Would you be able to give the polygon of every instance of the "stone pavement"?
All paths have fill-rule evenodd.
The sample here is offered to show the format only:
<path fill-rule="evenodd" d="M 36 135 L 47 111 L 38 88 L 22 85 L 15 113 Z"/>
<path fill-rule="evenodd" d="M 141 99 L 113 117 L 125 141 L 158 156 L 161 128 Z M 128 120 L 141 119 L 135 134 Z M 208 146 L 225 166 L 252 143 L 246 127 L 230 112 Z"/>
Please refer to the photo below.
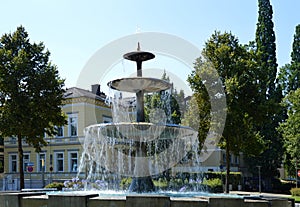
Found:
<path fill-rule="evenodd" d="M 283 194 L 279 194 L 265 193 L 254 192 L 238 191 L 230 191 L 230 194 L 234 194 L 244 196 L 255 196 L 270 197 L 281 197 L 288 198 L 292 195 Z M 300 203 L 295 203 L 295 207 L 300 207 Z"/>

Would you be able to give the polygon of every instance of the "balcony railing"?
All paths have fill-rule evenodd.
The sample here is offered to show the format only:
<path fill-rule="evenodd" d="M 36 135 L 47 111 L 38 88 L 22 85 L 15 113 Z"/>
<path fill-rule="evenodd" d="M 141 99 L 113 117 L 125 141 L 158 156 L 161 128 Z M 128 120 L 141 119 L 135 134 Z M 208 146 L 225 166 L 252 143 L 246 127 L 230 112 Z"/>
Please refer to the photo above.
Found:
<path fill-rule="evenodd" d="M 59 137 L 45 138 L 46 142 L 50 145 L 57 144 L 75 144 L 83 142 L 84 138 L 84 136 L 79 136 L 75 137 Z M 17 146 L 17 139 L 15 138 L 10 138 L 6 140 L 5 139 L 4 145 L 7 146 Z M 24 141 L 22 142 L 23 146 L 28 146 L 28 144 Z"/>

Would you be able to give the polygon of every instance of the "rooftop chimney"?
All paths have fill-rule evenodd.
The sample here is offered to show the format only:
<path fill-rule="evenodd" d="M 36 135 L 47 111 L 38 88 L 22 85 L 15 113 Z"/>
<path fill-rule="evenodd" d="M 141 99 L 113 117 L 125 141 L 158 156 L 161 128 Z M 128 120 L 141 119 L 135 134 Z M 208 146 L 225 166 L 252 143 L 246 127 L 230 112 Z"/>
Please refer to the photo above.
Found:
<path fill-rule="evenodd" d="M 93 84 L 92 86 L 91 84 L 92 93 L 97 95 L 100 96 L 100 84 Z"/>

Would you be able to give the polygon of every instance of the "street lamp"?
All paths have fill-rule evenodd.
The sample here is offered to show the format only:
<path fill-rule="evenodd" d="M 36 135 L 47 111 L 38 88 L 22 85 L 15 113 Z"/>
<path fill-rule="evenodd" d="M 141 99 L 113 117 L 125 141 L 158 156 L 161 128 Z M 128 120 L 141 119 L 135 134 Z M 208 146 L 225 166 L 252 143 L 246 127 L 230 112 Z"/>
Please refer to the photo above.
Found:
<path fill-rule="evenodd" d="M 261 166 L 257 166 L 259 171 L 258 170 L 259 174 L 259 193 L 261 193 L 261 176 L 260 169 L 261 171 Z"/>
<path fill-rule="evenodd" d="M 43 157 L 42 160 L 42 183 L 43 189 L 45 186 L 44 173 L 45 161 Z"/>

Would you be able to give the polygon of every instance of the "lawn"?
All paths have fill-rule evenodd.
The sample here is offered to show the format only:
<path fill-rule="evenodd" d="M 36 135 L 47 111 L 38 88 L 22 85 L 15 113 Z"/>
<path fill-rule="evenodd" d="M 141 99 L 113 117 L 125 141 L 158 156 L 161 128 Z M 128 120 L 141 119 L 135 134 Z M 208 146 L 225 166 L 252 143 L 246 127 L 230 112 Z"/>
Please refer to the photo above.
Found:
<path fill-rule="evenodd" d="M 299 202 L 300 204 L 300 196 L 291 196 L 291 198 L 295 199 L 295 202 Z"/>

